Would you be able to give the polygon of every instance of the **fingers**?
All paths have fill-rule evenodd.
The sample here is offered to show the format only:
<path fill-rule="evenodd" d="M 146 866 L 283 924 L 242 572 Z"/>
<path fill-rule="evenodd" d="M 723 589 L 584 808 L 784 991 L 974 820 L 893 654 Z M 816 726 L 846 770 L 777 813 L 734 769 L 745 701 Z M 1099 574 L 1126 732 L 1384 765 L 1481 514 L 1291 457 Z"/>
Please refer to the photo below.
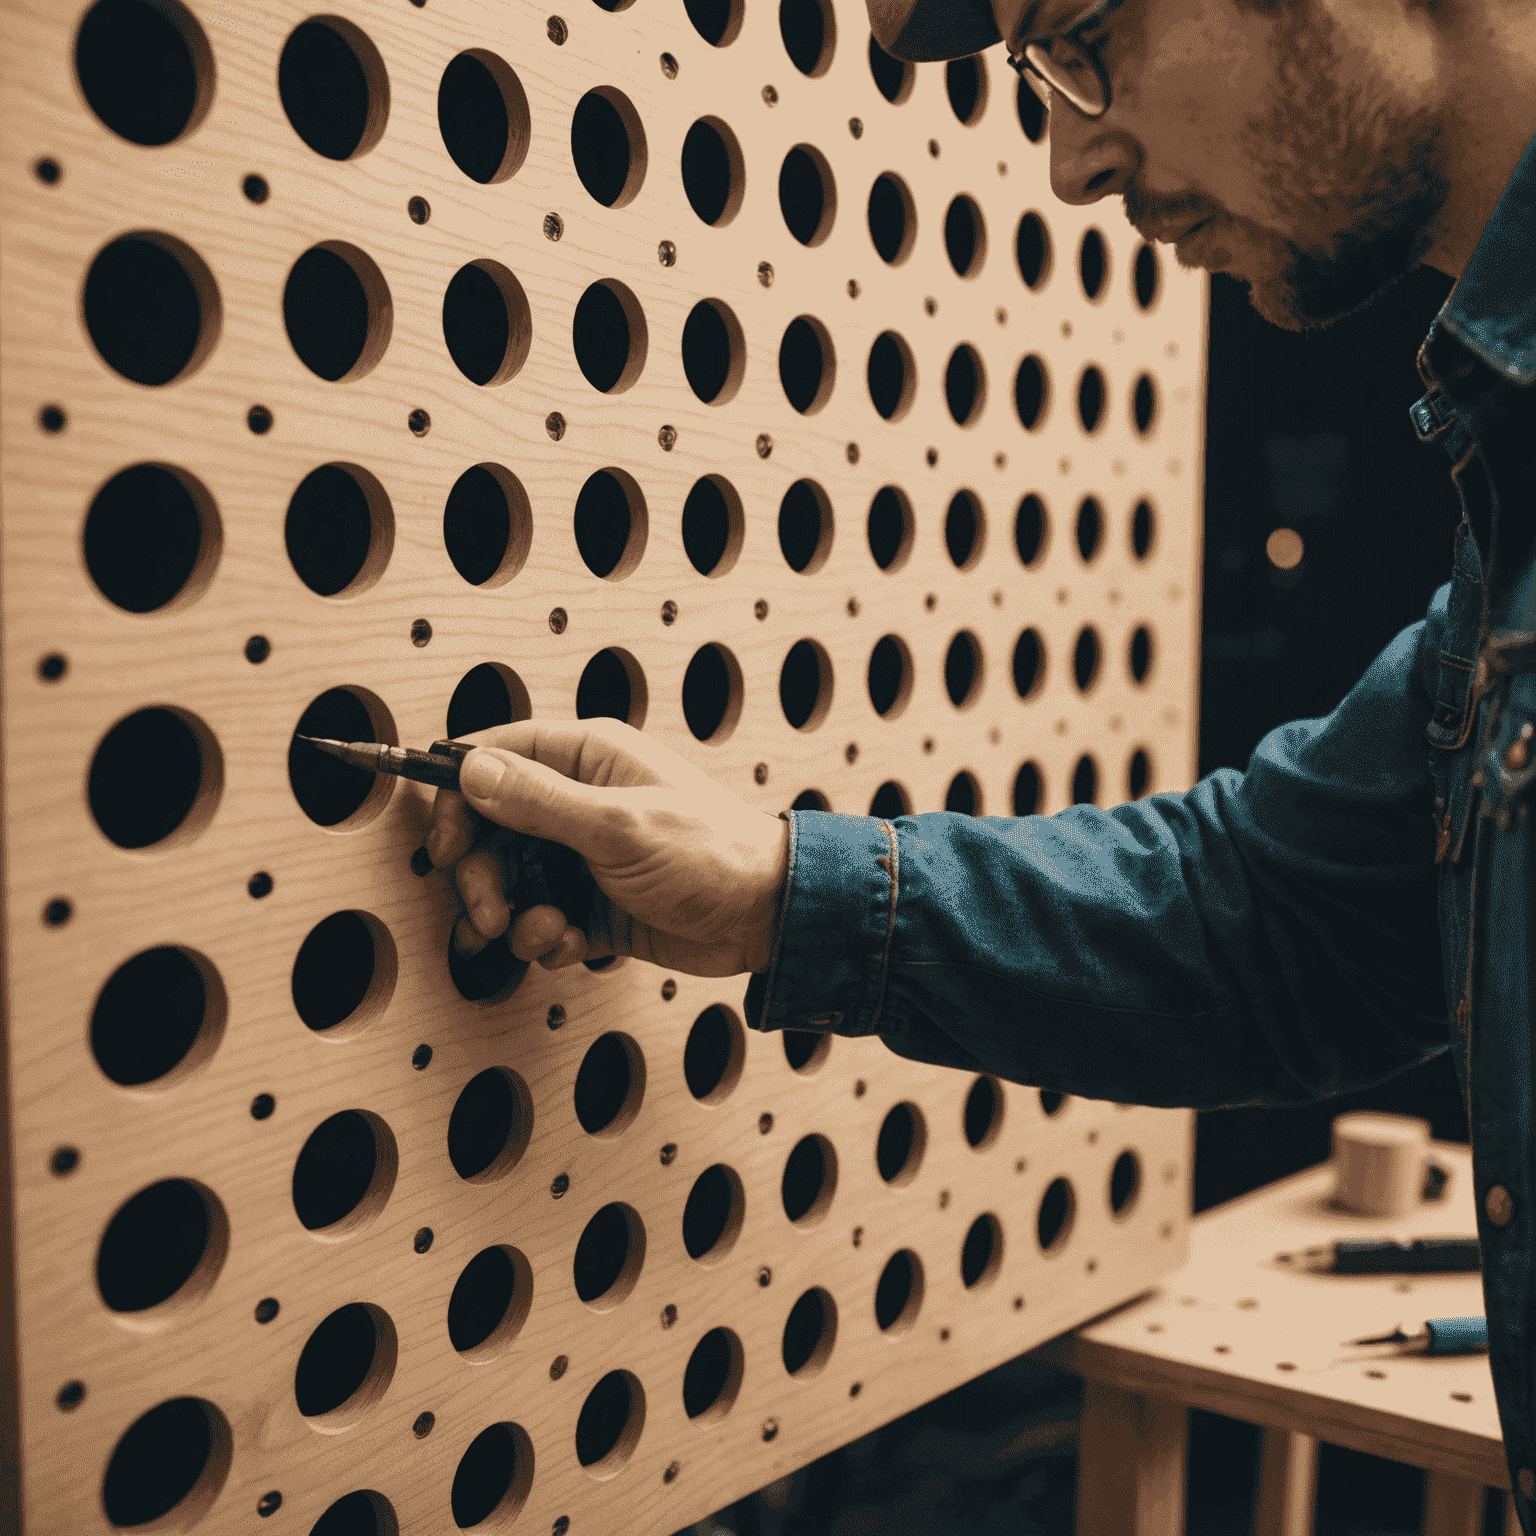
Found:
<path fill-rule="evenodd" d="M 440 869 L 456 862 L 469 850 L 476 833 L 476 814 L 462 794 L 451 789 L 439 789 L 436 794 L 426 846 L 433 865 Z"/>
<path fill-rule="evenodd" d="M 575 946 L 569 941 L 573 934 L 579 941 L 581 932 L 568 924 L 564 914 L 556 907 L 544 904 L 517 915 L 509 937 L 510 948 L 517 958 L 530 961 L 550 956 L 551 951 L 558 951 L 553 958 L 559 961 L 562 945 L 566 951 Z"/>
<path fill-rule="evenodd" d="M 480 849 L 465 855 L 455 866 L 455 880 L 472 926 L 482 939 L 488 940 L 503 934 L 511 918 L 507 898 L 507 887 L 511 879 L 498 850 Z"/>

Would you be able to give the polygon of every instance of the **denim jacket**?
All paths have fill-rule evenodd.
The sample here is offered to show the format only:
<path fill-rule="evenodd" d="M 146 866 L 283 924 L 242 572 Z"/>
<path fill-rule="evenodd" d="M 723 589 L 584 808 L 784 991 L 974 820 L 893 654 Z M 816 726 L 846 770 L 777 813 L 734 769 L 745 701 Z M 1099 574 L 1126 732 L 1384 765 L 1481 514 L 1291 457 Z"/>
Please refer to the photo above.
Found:
<path fill-rule="evenodd" d="M 1515 1499 L 1526 1536 L 1536 1535 L 1536 1335 L 1532 1016 L 1536 973 L 1536 848 L 1528 819 L 1536 757 L 1536 259 L 1536 138 L 1532 139 L 1416 360 L 1428 392 L 1410 411 L 1419 438 L 1445 445 L 1462 505 L 1450 581 L 1435 591 L 1425 618 L 1396 635 L 1329 717 L 1286 723 L 1261 740 L 1245 772 L 1223 767 L 1183 792 L 1159 793 L 1106 810 L 1080 803 L 1051 816 L 1007 818 L 932 812 L 889 819 L 790 811 L 790 863 L 768 968 L 750 980 L 745 1005 L 753 1029 L 799 1028 L 878 1037 L 899 1056 L 1096 1099 L 1167 1107 L 1294 1106 L 1375 1085 L 1450 1048 L 1468 1111 L 1492 1369 Z"/>

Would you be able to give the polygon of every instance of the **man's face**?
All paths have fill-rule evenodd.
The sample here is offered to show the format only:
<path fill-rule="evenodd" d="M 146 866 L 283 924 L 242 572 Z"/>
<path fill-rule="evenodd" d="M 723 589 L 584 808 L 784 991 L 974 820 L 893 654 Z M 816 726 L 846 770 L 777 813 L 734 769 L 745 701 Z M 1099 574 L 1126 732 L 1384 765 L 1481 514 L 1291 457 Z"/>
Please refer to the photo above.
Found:
<path fill-rule="evenodd" d="M 1285 0 L 1270 14 L 1238 9 L 1238 0 L 1127 0 L 1087 37 L 1105 39 L 1097 51 L 1113 88 L 1110 109 L 1093 121 L 1056 95 L 1050 111 L 1051 181 L 1058 198 L 1079 205 L 1120 193 L 1130 222 L 1149 237 L 1173 239 L 1202 219 L 1210 222 L 1175 251 L 1180 265 L 1226 272 L 1247 285 L 1251 304 L 1267 321 L 1291 331 L 1324 326 L 1358 309 L 1422 262 L 1434 244 L 1434 225 L 1447 200 L 1435 38 L 1429 21 L 1397 0 Z M 1071 0 L 1044 0 L 1035 28 L 1082 14 Z M 1018 28 L 1024 0 L 994 0 L 1001 28 Z"/>

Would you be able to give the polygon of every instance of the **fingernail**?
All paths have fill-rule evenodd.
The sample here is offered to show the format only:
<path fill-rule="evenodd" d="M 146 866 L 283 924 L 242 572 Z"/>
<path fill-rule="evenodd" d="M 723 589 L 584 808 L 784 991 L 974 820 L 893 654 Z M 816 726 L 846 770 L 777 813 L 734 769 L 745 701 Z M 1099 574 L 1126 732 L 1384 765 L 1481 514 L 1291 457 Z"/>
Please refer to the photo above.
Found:
<path fill-rule="evenodd" d="M 429 834 L 426 841 L 426 849 L 435 867 L 442 864 L 441 854 L 443 839 L 443 835 L 440 830 L 434 829 Z"/>
<path fill-rule="evenodd" d="M 460 787 L 462 792 L 472 799 L 487 799 L 493 796 L 505 771 L 505 766 L 500 760 L 478 751 L 469 756 L 460 772 Z"/>

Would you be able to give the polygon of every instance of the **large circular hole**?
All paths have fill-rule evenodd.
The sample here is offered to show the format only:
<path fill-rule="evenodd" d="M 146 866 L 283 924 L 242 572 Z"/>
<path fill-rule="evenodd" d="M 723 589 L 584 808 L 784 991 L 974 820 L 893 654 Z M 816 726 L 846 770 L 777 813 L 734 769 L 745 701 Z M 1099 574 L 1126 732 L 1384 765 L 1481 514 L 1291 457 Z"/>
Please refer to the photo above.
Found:
<path fill-rule="evenodd" d="M 783 1334 L 781 1352 L 785 1368 L 791 1376 L 809 1378 L 818 1374 L 831 1354 L 837 1331 L 837 1309 L 830 1294 L 819 1286 L 802 1293 L 791 1310 Z"/>
<path fill-rule="evenodd" d="M 581 183 L 599 205 L 619 209 L 635 199 L 643 183 L 647 162 L 647 145 L 642 120 L 629 99 L 612 86 L 601 86 L 585 92 L 572 113 L 570 142 L 573 163 Z"/>
<path fill-rule="evenodd" d="M 982 657 L 980 646 L 975 636 L 963 630 L 953 638 L 947 651 L 944 668 L 946 689 L 952 703 L 958 708 L 965 708 L 975 703 L 981 689 Z"/>
<path fill-rule="evenodd" d="M 1075 1196 L 1069 1181 L 1059 1176 L 1050 1183 L 1042 1197 L 1037 1218 L 1037 1235 L 1042 1252 L 1058 1249 L 1068 1241 L 1075 1219 Z"/>
<path fill-rule="evenodd" d="M 681 351 L 684 373 L 691 389 L 702 402 L 722 407 L 736 397 L 745 374 L 746 340 L 741 324 L 730 307 L 721 299 L 701 299 L 694 306 L 684 324 L 681 340 Z"/>
<path fill-rule="evenodd" d="M 957 120 L 968 126 L 977 124 L 984 113 L 988 97 L 987 80 L 977 56 L 970 55 L 949 60 L 945 65 L 946 93 Z"/>
<path fill-rule="evenodd" d="M 382 574 L 392 552 L 394 532 L 393 509 L 386 491 L 376 477 L 355 463 L 332 462 L 316 468 L 301 481 L 291 497 L 284 525 L 285 547 L 296 574 L 310 590 L 322 596 L 355 596 L 371 587 Z"/>
<path fill-rule="evenodd" d="M 1043 682 L 1044 668 L 1044 657 L 1042 643 L 1036 631 L 1032 628 L 1021 633 L 1014 649 L 1012 661 L 1012 676 L 1016 691 L 1021 699 L 1028 699 L 1036 693 Z"/>
<path fill-rule="evenodd" d="M 698 33 L 713 47 L 724 47 L 735 41 L 739 35 L 744 21 L 744 0 L 685 0 L 685 9 L 690 21 Z"/>
<path fill-rule="evenodd" d="M 102 249 L 92 261 L 83 291 L 83 316 L 89 335 L 103 361 L 121 376 L 140 384 L 158 387 L 195 372 L 213 350 L 221 329 L 221 304 L 215 280 L 200 256 L 186 243 L 161 231 L 139 230 L 116 239 Z"/>
<path fill-rule="evenodd" d="M 1044 102 L 1028 82 L 1026 76 L 1021 71 L 1015 94 L 1017 113 L 1023 131 L 1030 142 L 1038 144 L 1044 134 L 1047 122 L 1047 114 Z"/>
<path fill-rule="evenodd" d="M 952 199 L 946 211 L 944 226 L 944 242 L 947 256 L 955 273 L 963 278 L 978 275 L 985 262 L 987 247 L 985 222 L 980 208 L 971 196 L 962 194 Z"/>
<path fill-rule="evenodd" d="M 359 379 L 371 371 L 386 351 L 392 331 L 392 299 L 386 282 L 375 261 L 359 248 L 337 239 L 313 246 L 294 262 L 284 288 L 283 311 L 286 333 L 300 361 L 317 376 L 330 382 Z"/>
<path fill-rule="evenodd" d="M 896 59 L 884 51 L 871 32 L 867 52 L 867 57 L 872 77 L 882 96 L 893 105 L 905 102 L 910 96 L 917 70 L 915 62 Z"/>
<path fill-rule="evenodd" d="M 811 77 L 823 76 L 831 65 L 836 42 L 836 19 L 834 10 L 828 0 L 780 0 L 779 13 L 780 35 L 791 61 L 800 72 Z"/>
<path fill-rule="evenodd" d="M 384 1011 L 392 994 L 398 967 L 394 942 L 384 925 L 370 914 L 350 910 L 332 914 L 314 927 L 305 938 L 294 964 L 291 983 L 294 1005 L 306 1027 L 317 1032 L 333 1031 L 346 1022 L 349 1027 L 332 1038 L 351 1034 Z"/>
<path fill-rule="evenodd" d="M 162 946 L 138 953 L 115 970 L 98 995 L 91 1021 L 91 1049 L 99 1067 L 111 1081 L 127 1088 L 162 1081 L 174 1072 L 177 1081 L 211 1056 L 221 1040 L 228 1011 L 227 995 L 216 969 L 206 958 L 180 947 Z"/>
<path fill-rule="evenodd" d="M 902 714 L 910 698 L 914 680 L 914 671 L 910 650 L 899 636 L 893 634 L 882 637 L 872 650 L 868 668 L 868 689 L 870 700 L 877 713 L 885 718 L 896 719 Z"/>
<path fill-rule="evenodd" d="M 498 1526 L 512 1520 L 521 1511 L 530 1491 L 534 1470 L 534 1449 L 529 1435 L 518 1424 L 502 1422 L 490 1426 L 473 1439 L 458 1463 L 451 1488 L 450 1507 L 456 1528 L 469 1530 L 499 1515 Z"/>
<path fill-rule="evenodd" d="M 814 482 L 802 478 L 790 486 L 781 503 L 778 521 L 779 544 L 787 564 L 798 573 L 810 574 L 820 569 L 830 555 L 833 537 L 833 520 L 830 502 Z"/>
<path fill-rule="evenodd" d="M 904 1187 L 915 1178 L 926 1148 L 926 1124 L 921 1112 L 915 1104 L 904 1101 L 893 1107 L 883 1119 L 877 1140 L 876 1161 L 879 1174 L 885 1182 L 896 1187 Z"/>
<path fill-rule="evenodd" d="M 296 28 L 285 43 L 278 65 L 278 93 L 291 126 L 309 148 L 331 160 L 344 160 L 368 152 L 382 136 L 389 115 L 389 83 L 383 60 L 370 39 L 356 25 L 334 15 L 307 21 Z"/>
<path fill-rule="evenodd" d="M 866 371 L 867 385 L 871 401 L 880 417 L 889 422 L 900 421 L 906 416 L 916 398 L 917 384 L 916 362 L 910 347 L 898 333 L 888 330 L 877 335 L 871 345 Z"/>
<path fill-rule="evenodd" d="M 831 659 L 815 640 L 805 639 L 798 642 L 790 649 L 782 666 L 779 687 L 780 702 L 786 719 L 797 730 L 815 729 L 830 710 L 833 688 Z"/>
<path fill-rule="evenodd" d="M 896 780 L 888 780 L 880 785 L 872 798 L 868 815 L 883 820 L 892 820 L 912 813 L 910 797 L 904 787 Z"/>
<path fill-rule="evenodd" d="M 217 742 L 202 722 L 182 710 L 153 706 L 120 719 L 103 737 L 93 757 L 88 779 L 88 802 L 99 829 L 114 845 L 126 849 L 140 849 L 162 844 L 174 836 L 177 845 L 192 839 L 206 826 L 219 802 L 223 783 L 223 761 Z"/>
<path fill-rule="evenodd" d="M 1108 254 L 1105 240 L 1098 230 L 1090 228 L 1084 233 L 1079 253 L 1079 273 L 1085 295 L 1090 301 L 1095 301 L 1103 290 L 1108 271 Z"/>
<path fill-rule="evenodd" d="M 744 200 L 746 174 L 744 156 L 735 133 L 723 119 L 714 115 L 694 120 L 685 136 L 681 156 L 681 172 L 684 191 L 693 210 L 704 223 L 712 227 L 726 227 L 733 221 Z M 698 0 L 693 0 L 692 8 L 698 8 Z"/>
<path fill-rule="evenodd" d="M 809 789 L 801 792 L 788 809 L 796 811 L 812 811 L 827 813 L 831 811 L 830 800 L 818 790 Z"/>
<path fill-rule="evenodd" d="M 481 185 L 504 181 L 520 170 L 531 141 L 530 107 L 516 74 L 499 56 L 476 47 L 456 55 L 445 68 L 438 88 L 437 107 L 438 123 L 444 146 L 461 172 Z"/>
<path fill-rule="evenodd" d="M 829 1140 L 817 1133 L 801 1139 L 792 1150 L 787 1160 L 781 1182 L 781 1195 L 785 1212 L 791 1222 L 808 1227 L 816 1225 L 825 1217 L 832 1201 L 837 1181 L 837 1162 L 835 1150 Z"/>
<path fill-rule="evenodd" d="M 1141 1173 L 1139 1159 L 1134 1151 L 1127 1149 L 1119 1154 L 1111 1171 L 1108 1194 L 1112 1213 L 1119 1218 L 1125 1216 L 1139 1193 L 1141 1182 Z"/>
<path fill-rule="evenodd" d="M 788 401 L 799 414 L 810 415 L 820 410 L 831 396 L 836 377 L 836 356 L 830 333 L 819 321 L 804 315 L 793 318 L 786 328 L 780 344 L 778 361 L 780 381 Z"/>
<path fill-rule="evenodd" d="M 1043 796 L 1043 787 L 1038 767 L 1032 762 L 1025 762 L 1017 772 L 1013 789 L 1013 815 L 1018 816 L 1036 815 Z"/>
<path fill-rule="evenodd" d="M 1048 279 L 1051 265 L 1051 247 L 1048 229 L 1039 215 L 1031 210 L 1023 215 L 1018 228 L 1015 244 L 1015 256 L 1020 275 L 1028 288 L 1037 290 Z"/>
<path fill-rule="evenodd" d="M 1017 512 L 1015 526 L 1015 541 L 1020 560 L 1027 567 L 1032 567 L 1041 554 L 1046 532 L 1046 517 L 1044 504 L 1038 495 L 1031 493 L 1021 501 Z"/>
<path fill-rule="evenodd" d="M 1139 435 L 1146 435 L 1152 427 L 1157 412 L 1157 400 L 1155 383 L 1149 374 L 1139 375 L 1134 386 L 1132 400 L 1132 420 Z"/>
<path fill-rule="evenodd" d="M 596 1311 L 607 1311 L 619 1305 L 632 1291 L 642 1268 L 646 1246 L 645 1230 L 637 1213 L 626 1204 L 615 1202 L 602 1207 L 585 1226 L 577 1243 L 573 1263 L 573 1277 L 578 1297 Z"/>
<path fill-rule="evenodd" d="M 947 408 L 955 423 L 963 427 L 973 425 L 985 411 L 987 396 L 986 373 L 979 354 L 970 344 L 961 344 L 951 354 L 945 370 L 945 395 Z"/>
<path fill-rule="evenodd" d="M 985 545 L 983 516 L 976 497 L 970 491 L 961 491 L 952 498 L 946 515 L 945 528 L 945 543 L 951 561 L 960 570 L 970 569 L 979 561 Z"/>
<path fill-rule="evenodd" d="M 450 1162 L 461 1179 L 481 1183 L 502 1177 L 522 1157 L 531 1136 L 533 1113 L 532 1097 L 523 1079 L 508 1068 L 490 1067 L 473 1076 L 459 1094 L 448 1122 L 447 1141 Z"/>
<path fill-rule="evenodd" d="M 877 1326 L 890 1337 L 896 1337 L 908 1331 L 915 1321 L 921 1306 L 924 1286 L 921 1262 L 913 1251 L 904 1249 L 894 1253 L 882 1270 L 876 1289 L 874 1307 Z"/>
<path fill-rule="evenodd" d="M 498 587 L 518 574 L 527 559 L 532 537 L 532 512 L 528 496 L 519 478 L 498 464 L 487 462 L 470 467 L 458 478 L 448 496 L 443 517 L 443 543 L 456 571 L 470 584 L 492 588 Z"/>
<path fill-rule="evenodd" d="M 1103 375 L 1098 368 L 1091 365 L 1085 369 L 1079 382 L 1078 393 L 1078 412 L 1083 429 L 1090 434 L 1096 430 L 1102 418 L 1105 395 Z"/>
<path fill-rule="evenodd" d="M 101 1492 L 103 1508 L 109 1523 L 116 1528 L 142 1527 L 176 1512 L 176 1527 L 188 1530 L 200 1521 L 221 1494 L 231 1464 L 233 1441 L 230 1425 L 218 1407 L 199 1398 L 182 1397 L 160 1403 L 135 1421 L 116 1443 L 105 1474 Z"/>
<path fill-rule="evenodd" d="M 533 1286 L 532 1269 L 522 1251 L 504 1244 L 483 1248 L 462 1270 L 450 1297 L 447 1312 L 447 1326 L 451 1344 L 458 1353 L 479 1364 L 500 1357 L 514 1340 L 528 1316 Z"/>
<path fill-rule="evenodd" d="M 531 719 L 532 713 L 531 700 L 526 687 L 516 673 L 502 664 L 487 662 L 470 669 L 455 687 L 446 714 L 446 736 L 455 739 L 496 726 Z"/>
<path fill-rule="evenodd" d="M 1081 557 L 1085 563 L 1090 563 L 1099 546 L 1103 523 L 1103 515 L 1097 499 L 1089 495 L 1080 503 L 1076 524 L 1076 540 Z"/>
<path fill-rule="evenodd" d="M 685 1206 L 682 1222 L 684 1246 L 690 1257 L 701 1262 L 714 1263 L 724 1258 L 734 1245 L 744 1218 L 744 1191 L 740 1178 L 725 1164 L 715 1164 L 705 1170 L 694 1183 Z"/>
<path fill-rule="evenodd" d="M 1154 529 L 1154 515 L 1152 505 L 1143 498 L 1137 504 L 1132 517 L 1132 547 L 1137 559 L 1141 560 L 1145 559 L 1151 547 Z"/>
<path fill-rule="evenodd" d="M 682 539 L 690 562 L 701 575 L 723 577 L 734 567 L 744 541 L 745 522 L 742 502 L 731 483 L 719 475 L 706 475 L 694 483 L 685 502 L 682 517 Z"/>
<path fill-rule="evenodd" d="M 1004 1115 L 1004 1101 L 1000 1084 L 992 1076 L 979 1076 L 973 1083 L 965 1101 L 963 1127 L 967 1143 L 975 1150 L 985 1150 L 994 1145 L 1000 1132 Z"/>
<path fill-rule="evenodd" d="M 610 1031 L 601 1036 L 587 1049 L 576 1077 L 574 1092 L 576 1114 L 581 1125 L 589 1134 L 614 1137 L 622 1133 L 638 1114 L 644 1094 L 646 1075 L 644 1059 L 637 1043 L 627 1035 Z"/>
<path fill-rule="evenodd" d="M 790 232 L 802 246 L 813 247 L 822 244 L 830 234 L 836 211 L 836 195 L 834 174 L 828 160 L 813 146 L 804 144 L 792 147 L 786 154 L 780 168 L 778 191 L 781 213 Z"/>
<path fill-rule="evenodd" d="M 1023 359 L 1016 374 L 1014 399 L 1018 418 L 1025 428 L 1032 431 L 1042 424 L 1047 401 L 1048 379 L 1044 363 L 1038 356 L 1031 354 Z"/>
<path fill-rule="evenodd" d="M 871 240 L 879 257 L 890 266 L 900 265 L 909 256 L 915 242 L 917 223 L 915 201 L 905 180 L 896 173 L 888 171 L 876 178 L 871 187 L 867 207 L 867 222 Z"/>
<path fill-rule="evenodd" d="M 396 1329 L 385 1311 L 373 1304 L 355 1302 L 334 1310 L 313 1330 L 301 1351 L 295 1372 L 294 1391 L 299 1413 L 318 1429 L 333 1433 L 356 1423 L 382 1398 L 393 1378 L 398 1348 Z"/>
<path fill-rule="evenodd" d="M 685 1079 L 691 1095 L 704 1103 L 713 1105 L 725 1101 L 739 1080 L 744 1064 L 746 1047 L 745 1032 L 740 1022 L 731 1011 L 720 1005 L 714 1005 L 700 1013 L 691 1028 L 684 1049 L 683 1063 Z"/>
<path fill-rule="evenodd" d="M 867 522 L 867 534 L 871 554 L 880 570 L 893 573 L 904 567 L 914 541 L 915 523 L 910 504 L 904 495 L 894 487 L 888 485 L 881 488 L 872 500 Z"/>
<path fill-rule="evenodd" d="M 1074 650 L 1074 679 L 1079 690 L 1086 693 L 1097 677 L 1100 669 L 1100 648 L 1097 636 L 1092 627 L 1088 626 L 1080 631 Z"/>
<path fill-rule="evenodd" d="M 730 737 L 740 717 L 744 693 L 744 685 L 740 667 L 732 653 L 721 644 L 709 644 L 700 648 L 691 659 L 683 679 L 682 702 L 685 721 L 696 740 L 722 743 Z"/>
<path fill-rule="evenodd" d="M 160 611 L 179 597 L 189 602 L 208 587 L 217 565 L 222 542 L 221 522 L 210 494 L 193 475 L 165 463 L 141 463 L 118 472 L 102 486 L 92 501 L 83 532 L 83 554 L 90 577 L 107 600 L 132 613 Z"/>
<path fill-rule="evenodd" d="M 615 1475 L 630 1458 L 640 1438 L 645 1418 L 645 1394 L 638 1380 L 629 1371 L 612 1371 L 598 1381 L 584 1402 L 577 1421 L 575 1440 L 578 1462 L 593 1477 L 601 1480 Z"/>
<path fill-rule="evenodd" d="M 1001 1262 L 1003 1243 L 1002 1229 L 996 1217 L 988 1213 L 978 1217 L 968 1230 L 962 1249 L 960 1268 L 963 1284 L 968 1289 L 990 1282 L 995 1277 Z"/>
<path fill-rule="evenodd" d="M 340 687 L 328 690 L 311 703 L 300 718 L 290 744 L 288 766 L 290 787 L 301 810 L 315 823 L 328 828 L 350 820 L 354 828 L 364 825 L 383 808 L 393 788 L 393 776 L 355 767 L 297 738 L 302 736 L 343 741 L 397 743 L 397 733 L 381 700 L 361 689 Z"/>
<path fill-rule="evenodd" d="M 730 1329 L 718 1326 L 705 1334 L 690 1355 L 683 1377 L 683 1401 L 688 1418 L 696 1423 L 715 1423 L 728 1413 L 739 1391 L 744 1371 L 744 1354 L 739 1337 Z"/>
<path fill-rule="evenodd" d="M 1073 775 L 1072 792 L 1072 804 L 1096 804 L 1098 775 L 1096 766 L 1091 756 L 1086 753 L 1079 758 Z"/>
<path fill-rule="evenodd" d="M 179 1309 L 207 1294 L 219 1274 L 228 1248 L 229 1225 L 221 1202 L 204 1184 L 179 1178 L 159 1181 L 138 1192 L 117 1210 L 103 1233 L 97 1256 L 96 1280 L 104 1302 L 114 1313 L 143 1313 L 171 1302 Z"/>
<path fill-rule="evenodd" d="M 462 374 L 477 386 L 497 386 L 516 376 L 528 358 L 532 340 L 531 310 L 525 291 L 515 274 L 502 264 L 486 257 L 460 267 L 445 291 L 441 315 L 444 340 L 451 358 Z"/>
<path fill-rule="evenodd" d="M 821 1031 L 786 1029 L 781 1032 L 785 1058 L 792 1070 L 801 1075 L 810 1075 L 820 1070 L 830 1055 L 833 1036 Z"/>
<path fill-rule="evenodd" d="M 981 801 L 981 791 L 979 782 L 973 773 L 963 770 L 954 776 L 946 792 L 944 810 L 948 812 L 974 816 L 978 814 Z"/>
<path fill-rule="evenodd" d="M 1131 799 L 1139 799 L 1147 793 L 1151 780 L 1151 770 L 1150 761 L 1145 751 L 1139 748 L 1131 756 L 1128 772 L 1128 794 Z"/>
<path fill-rule="evenodd" d="M 637 729 L 643 728 L 648 703 L 645 679 L 638 662 L 629 652 L 616 648 L 608 648 L 594 655 L 584 669 L 578 683 L 575 702 L 577 719 L 610 717 L 626 721 Z"/>
<path fill-rule="evenodd" d="M 600 470 L 588 478 L 578 495 L 574 511 L 574 529 L 577 546 L 584 563 L 594 575 L 618 581 L 631 574 L 643 556 L 647 538 L 647 518 L 644 498 L 635 482 L 621 471 Z"/>
<path fill-rule="evenodd" d="M 393 1135 L 381 1118 L 367 1111 L 349 1110 L 334 1114 L 321 1122 L 306 1140 L 295 1163 L 291 1187 L 295 1212 L 305 1229 L 330 1239 L 347 1236 L 361 1228 L 383 1208 L 393 1188 L 399 1160 Z"/>
<path fill-rule="evenodd" d="M 309 1536 L 399 1536 L 399 1522 L 392 1505 L 384 1496 L 371 1489 L 354 1490 L 333 1502 L 310 1529 Z"/>
<path fill-rule="evenodd" d="M 1152 245 L 1144 243 L 1139 246 L 1134 265 L 1134 292 L 1139 307 L 1145 311 L 1152 307 L 1159 291 L 1160 266 L 1156 252 Z"/>
<path fill-rule="evenodd" d="M 100 0 L 85 15 L 77 35 L 74 58 L 79 84 L 89 106 L 107 128 L 133 143 L 152 147 L 169 143 L 201 123 L 213 96 L 215 69 L 206 35 L 197 20 L 176 0 L 155 4 L 148 0 Z"/>
<path fill-rule="evenodd" d="M 593 388 L 608 394 L 624 393 L 637 381 L 643 371 L 648 351 L 648 329 L 643 310 L 633 291 L 616 279 L 605 279 L 590 285 L 580 297 L 574 312 L 572 326 L 573 349 L 581 371 Z"/>

